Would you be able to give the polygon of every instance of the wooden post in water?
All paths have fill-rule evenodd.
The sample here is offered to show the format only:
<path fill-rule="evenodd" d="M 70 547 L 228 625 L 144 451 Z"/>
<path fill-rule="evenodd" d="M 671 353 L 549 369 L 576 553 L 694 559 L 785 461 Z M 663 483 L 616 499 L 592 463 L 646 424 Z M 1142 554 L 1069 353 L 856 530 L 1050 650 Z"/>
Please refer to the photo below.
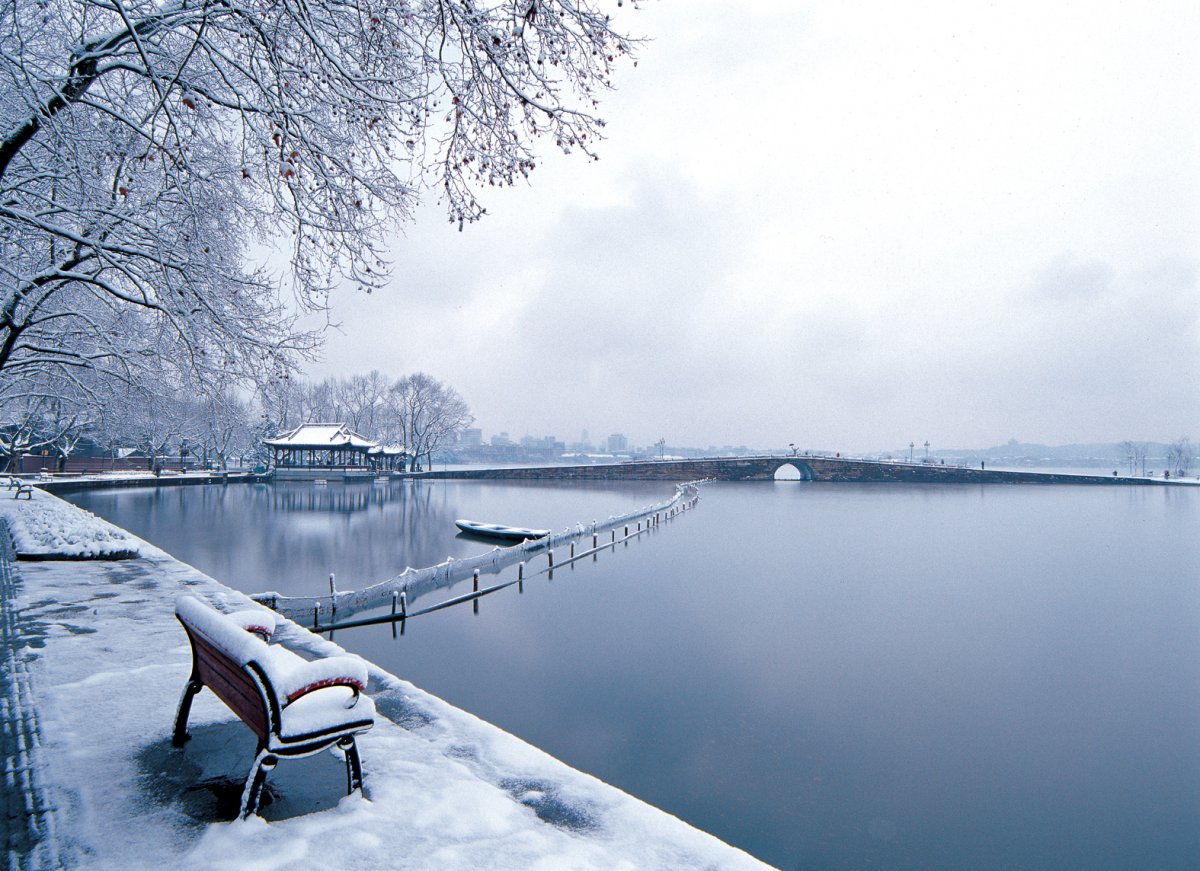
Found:
<path fill-rule="evenodd" d="M 479 581 L 480 573 L 479 569 L 475 569 L 473 573 L 473 592 L 479 592 Z M 473 612 L 476 617 L 479 613 L 479 600 L 477 596 L 473 601 Z"/>
<path fill-rule="evenodd" d="M 399 595 L 397 590 L 393 590 L 392 595 L 391 612 L 394 619 L 397 614 L 398 599 Z M 397 635 L 397 629 L 396 625 L 397 621 L 393 619 L 391 623 L 393 639 L 396 639 Z"/>
<path fill-rule="evenodd" d="M 523 588 L 524 570 L 525 564 L 522 560 L 518 565 L 518 590 L 519 594 L 523 593 Z"/>
<path fill-rule="evenodd" d="M 554 565 L 554 553 L 552 549 L 547 550 L 548 563 L 548 567 L 552 570 Z"/>

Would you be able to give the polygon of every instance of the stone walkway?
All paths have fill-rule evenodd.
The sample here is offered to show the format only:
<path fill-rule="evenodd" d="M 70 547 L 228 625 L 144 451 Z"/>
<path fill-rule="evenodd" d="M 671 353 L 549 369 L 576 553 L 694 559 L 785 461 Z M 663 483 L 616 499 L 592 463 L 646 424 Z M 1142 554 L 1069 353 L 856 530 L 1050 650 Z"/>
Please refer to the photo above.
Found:
<path fill-rule="evenodd" d="M 41 743 L 37 720 L 37 707 L 33 696 L 24 652 L 36 641 L 35 634 L 14 607 L 14 599 L 21 583 L 21 577 L 7 529 L 0 520 L 0 655 L 5 660 L 0 677 L 0 747 L 4 760 L 3 835 L 9 869 L 38 869 L 62 867 L 54 834 L 56 810 L 41 782 Z"/>

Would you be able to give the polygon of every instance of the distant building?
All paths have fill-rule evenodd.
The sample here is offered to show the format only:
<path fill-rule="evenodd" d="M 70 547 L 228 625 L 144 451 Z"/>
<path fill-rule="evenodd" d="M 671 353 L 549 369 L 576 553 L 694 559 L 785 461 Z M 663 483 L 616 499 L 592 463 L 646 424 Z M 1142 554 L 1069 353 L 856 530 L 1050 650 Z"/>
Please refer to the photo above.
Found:
<path fill-rule="evenodd" d="M 459 442 L 461 446 L 469 448 L 479 448 L 483 443 L 482 430 L 478 428 L 469 428 L 461 431 Z"/>
<path fill-rule="evenodd" d="M 502 447 L 511 446 L 513 443 L 507 432 L 502 432 L 493 436 L 490 441 L 491 445 L 495 447 Z"/>
<path fill-rule="evenodd" d="M 328 473 L 355 474 L 366 474 L 403 468 L 407 452 L 403 447 L 381 445 L 356 433 L 342 423 L 310 423 L 299 426 L 272 439 L 264 439 L 263 444 L 270 450 L 276 474 L 286 476 L 312 477 Z"/>
<path fill-rule="evenodd" d="M 628 439 L 622 434 L 618 433 L 610 434 L 607 440 L 607 446 L 608 452 L 614 454 L 627 452 L 628 448 Z"/>

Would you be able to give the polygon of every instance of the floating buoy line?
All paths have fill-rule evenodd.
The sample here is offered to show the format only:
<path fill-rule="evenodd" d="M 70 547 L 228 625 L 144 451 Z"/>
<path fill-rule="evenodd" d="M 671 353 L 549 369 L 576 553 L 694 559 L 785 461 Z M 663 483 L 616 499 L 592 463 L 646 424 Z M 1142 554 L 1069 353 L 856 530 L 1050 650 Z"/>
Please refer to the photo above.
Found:
<path fill-rule="evenodd" d="M 451 558 L 440 564 L 422 569 L 407 569 L 399 575 L 358 591 L 339 591 L 331 573 L 329 596 L 291 597 L 272 592 L 253 594 L 251 598 L 321 634 L 342 629 L 392 623 L 394 636 L 398 625 L 402 634 L 405 620 L 471 601 L 478 613 L 478 599 L 544 574 L 552 578 L 555 570 L 639 537 L 696 505 L 699 499 L 699 486 L 704 480 L 677 485 L 675 495 L 669 500 L 597 523 L 581 524 L 545 538 L 491 551 L 480 555 L 459 560 Z M 438 588 L 450 587 L 468 578 L 472 579 L 472 591 L 417 609 L 408 609 L 408 599 Z M 517 577 L 480 588 L 481 569 L 495 570 L 517 562 Z M 389 606 L 390 613 L 357 619 L 344 619 L 362 611 Z M 545 565 L 532 571 L 531 561 L 545 557 Z M 581 550 L 576 546 L 590 534 L 591 546 Z M 567 547 L 567 555 L 556 559 L 556 548 Z"/>

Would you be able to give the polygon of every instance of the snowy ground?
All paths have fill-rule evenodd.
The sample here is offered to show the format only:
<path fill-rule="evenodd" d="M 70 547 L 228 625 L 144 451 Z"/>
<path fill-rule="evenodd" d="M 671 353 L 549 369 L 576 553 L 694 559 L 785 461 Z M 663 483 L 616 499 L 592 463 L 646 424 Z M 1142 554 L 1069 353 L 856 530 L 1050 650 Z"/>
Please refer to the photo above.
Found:
<path fill-rule="evenodd" d="M 118 561 L 21 562 L 14 600 L 23 666 L 28 673 L 38 717 L 40 776 L 46 799 L 56 808 L 52 839 L 29 863 L 57 855 L 65 866 L 104 869 L 146 868 L 275 869 L 302 863 L 305 868 L 520 869 L 733 869 L 766 867 L 743 853 L 613 788 L 372 665 L 370 691 L 380 715 L 374 728 L 360 739 L 368 800 L 344 796 L 344 766 L 330 754 L 280 764 L 269 780 L 275 796 L 260 818 L 228 823 L 255 750 L 251 732 L 206 691 L 198 697 L 191 718 L 192 739 L 182 751 L 170 748 L 172 717 L 191 664 L 188 644 L 172 612 L 175 597 L 185 591 L 227 610 L 249 605 L 249 599 L 128 534 L 117 538 L 109 525 L 41 491 L 30 502 L 0 499 L 0 515 L 45 546 L 52 536 L 28 530 L 55 528 L 57 546 L 76 554 L 97 548 L 134 545 L 141 556 Z M 284 620 L 275 639 L 309 657 L 341 649 Z"/>
<path fill-rule="evenodd" d="M 20 556 L 38 558 L 84 558 L 137 556 L 139 552 L 141 540 L 86 511 L 82 510 L 35 487 L 30 499 L 11 497 L 10 492 L 0 489 L 0 516 L 7 521 L 15 549 Z"/>

